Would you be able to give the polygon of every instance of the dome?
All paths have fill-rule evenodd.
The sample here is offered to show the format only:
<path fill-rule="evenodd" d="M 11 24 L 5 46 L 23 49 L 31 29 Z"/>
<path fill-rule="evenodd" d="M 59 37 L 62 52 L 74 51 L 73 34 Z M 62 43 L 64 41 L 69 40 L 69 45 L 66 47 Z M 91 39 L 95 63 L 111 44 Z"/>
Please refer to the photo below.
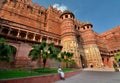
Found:
<path fill-rule="evenodd" d="M 66 10 L 62 12 L 64 13 L 63 14 L 73 13 L 71 11 L 67 10 Z"/>
<path fill-rule="evenodd" d="M 83 21 L 82 26 L 89 25 L 94 26 L 89 22 L 84 22 Z"/>
<path fill-rule="evenodd" d="M 74 15 L 71 11 L 67 10 L 63 11 L 63 13 L 59 16 L 61 17 L 66 14 L 71 14 L 74 18 Z"/>
<path fill-rule="evenodd" d="M 84 22 L 82 23 L 83 25 L 92 24 L 90 22 Z"/>

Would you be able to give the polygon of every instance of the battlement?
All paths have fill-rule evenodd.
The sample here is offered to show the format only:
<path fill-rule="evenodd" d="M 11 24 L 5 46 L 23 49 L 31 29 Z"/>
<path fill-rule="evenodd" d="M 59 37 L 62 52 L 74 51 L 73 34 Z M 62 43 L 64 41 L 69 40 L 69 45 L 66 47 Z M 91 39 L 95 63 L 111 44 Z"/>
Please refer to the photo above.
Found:
<path fill-rule="evenodd" d="M 10 9 L 14 9 L 19 10 L 17 9 L 22 10 L 24 11 L 22 12 L 25 12 L 37 14 L 44 14 L 46 10 L 47 9 L 43 6 L 40 6 L 40 5 L 36 3 L 32 3 L 32 1 L 30 0 L 3 0 L 5 1 L 1 1 L 0 3 L 4 5 L 1 6 L 1 8 L 6 8 L 10 7 Z"/>

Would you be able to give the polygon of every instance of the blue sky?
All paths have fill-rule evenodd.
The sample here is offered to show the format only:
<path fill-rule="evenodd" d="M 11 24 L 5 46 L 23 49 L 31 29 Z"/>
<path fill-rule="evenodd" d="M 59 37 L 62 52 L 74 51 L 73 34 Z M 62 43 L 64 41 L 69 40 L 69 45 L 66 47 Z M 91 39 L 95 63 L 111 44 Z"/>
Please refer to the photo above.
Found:
<path fill-rule="evenodd" d="M 52 5 L 63 11 L 64 10 L 69 10 L 74 13 L 76 19 L 78 19 L 80 21 L 84 22 L 88 21 L 86 22 L 91 22 L 93 25 L 93 29 L 95 32 L 102 33 L 115 27 L 120 25 L 120 0 L 32 0 L 32 2 L 36 2 L 37 3 L 41 6 L 45 6 L 47 8 L 51 5 Z"/>

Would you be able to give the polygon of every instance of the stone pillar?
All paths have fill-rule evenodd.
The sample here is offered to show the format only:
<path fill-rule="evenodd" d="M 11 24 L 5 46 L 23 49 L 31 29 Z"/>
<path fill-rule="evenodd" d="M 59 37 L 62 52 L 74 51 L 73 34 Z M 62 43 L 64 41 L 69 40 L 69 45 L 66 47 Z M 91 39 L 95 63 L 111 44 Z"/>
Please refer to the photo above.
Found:
<path fill-rule="evenodd" d="M 47 36 L 46 40 L 46 43 L 49 43 L 49 38 Z"/>
<path fill-rule="evenodd" d="M 28 37 L 28 33 L 27 31 L 25 38 L 26 40 Z"/>
<path fill-rule="evenodd" d="M 35 38 L 36 34 L 34 34 L 33 37 L 33 41 L 35 41 Z"/>
<path fill-rule="evenodd" d="M 109 60 L 109 62 L 108 63 L 110 68 L 113 68 L 114 57 L 110 57 Z"/>
<path fill-rule="evenodd" d="M 11 29 L 12 28 L 10 28 L 7 35 L 10 35 Z"/>
<path fill-rule="evenodd" d="M 107 57 L 104 58 L 104 64 L 106 68 L 107 66 Z"/>
<path fill-rule="evenodd" d="M 42 35 L 40 38 L 40 42 L 42 42 Z"/>
<path fill-rule="evenodd" d="M 20 34 L 20 30 L 18 30 L 17 36 L 18 38 Z"/>
<path fill-rule="evenodd" d="M 0 34 L 2 30 L 3 29 L 2 25 L 0 25 Z"/>
<path fill-rule="evenodd" d="M 104 57 L 102 57 L 102 61 L 101 66 L 104 66 L 105 65 L 104 61 Z"/>
<path fill-rule="evenodd" d="M 59 45 L 59 41 L 58 39 L 56 45 Z"/>

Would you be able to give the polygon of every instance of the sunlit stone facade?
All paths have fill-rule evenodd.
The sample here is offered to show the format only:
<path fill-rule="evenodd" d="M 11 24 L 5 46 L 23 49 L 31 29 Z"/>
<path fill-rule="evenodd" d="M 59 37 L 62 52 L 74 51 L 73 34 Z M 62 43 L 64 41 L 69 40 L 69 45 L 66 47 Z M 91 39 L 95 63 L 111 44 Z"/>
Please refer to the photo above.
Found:
<path fill-rule="evenodd" d="M 15 66 L 18 67 L 24 67 L 29 65 L 30 61 L 29 57 L 28 56 L 29 52 L 32 48 L 32 44 L 37 44 L 44 40 L 49 44 L 49 43 L 54 42 L 55 46 L 61 49 L 61 51 L 65 51 L 74 53 L 74 60 L 76 61 L 77 67 L 82 67 L 82 63 L 83 64 L 87 67 L 93 66 L 94 67 L 101 67 L 103 63 L 105 67 L 113 67 L 114 56 L 119 50 L 120 52 L 120 26 L 118 26 L 112 29 L 101 34 L 98 33 L 93 30 L 93 26 L 91 23 L 87 22 L 82 22 L 76 19 L 73 13 L 69 11 L 65 10 L 67 11 L 62 12 L 51 6 L 47 8 L 45 8 L 45 7 L 35 3 L 35 4 L 30 0 L 0 0 L 0 37 L 3 37 L 7 39 L 7 43 L 13 46 L 17 49 L 17 52 L 15 56 Z M 52 61 L 48 61 L 47 66 L 51 67 L 56 66 L 58 66 L 57 62 Z"/>

